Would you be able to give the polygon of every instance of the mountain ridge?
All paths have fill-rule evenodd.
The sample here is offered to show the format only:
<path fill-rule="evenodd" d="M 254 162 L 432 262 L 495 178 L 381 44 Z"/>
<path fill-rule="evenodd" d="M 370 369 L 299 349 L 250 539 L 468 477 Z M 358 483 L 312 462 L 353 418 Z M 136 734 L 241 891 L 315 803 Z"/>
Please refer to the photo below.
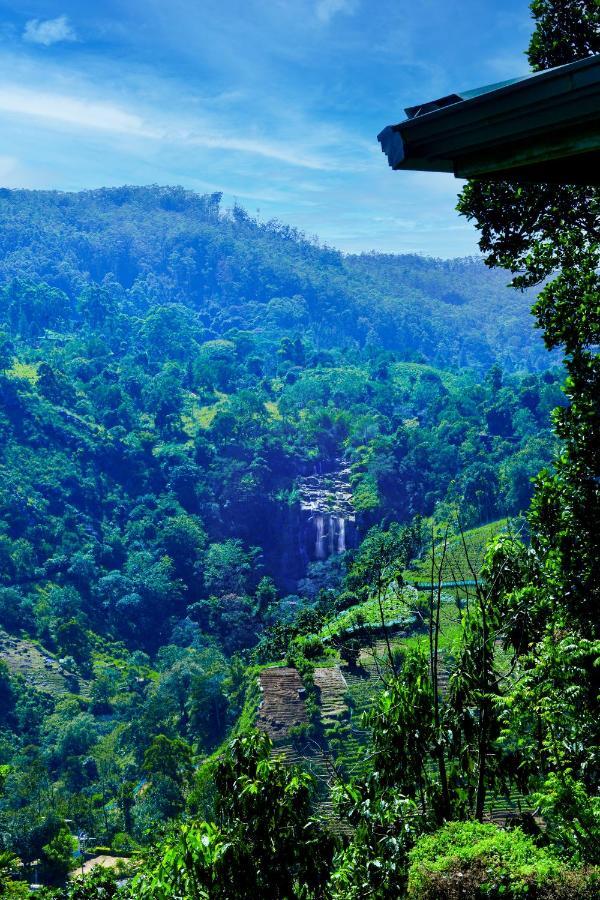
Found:
<path fill-rule="evenodd" d="M 508 371 L 544 369 L 552 362 L 530 318 L 531 294 L 522 295 L 506 286 L 504 274 L 488 270 L 478 258 L 442 260 L 408 254 L 345 254 L 309 239 L 295 229 L 276 221 L 259 223 L 238 206 L 222 211 L 220 194 L 201 195 L 178 187 L 123 187 L 74 193 L 2 189 L 0 193 L 0 284 L 21 277 L 63 291 L 71 301 L 89 284 L 119 285 L 136 312 L 160 303 L 178 303 L 194 311 L 211 337 L 223 337 L 230 329 L 262 330 L 265 319 L 282 333 L 309 332 L 316 346 L 325 349 L 341 343 L 353 350 L 376 344 L 406 360 L 428 362 L 439 368 L 477 367 L 484 370 L 498 360 Z"/>

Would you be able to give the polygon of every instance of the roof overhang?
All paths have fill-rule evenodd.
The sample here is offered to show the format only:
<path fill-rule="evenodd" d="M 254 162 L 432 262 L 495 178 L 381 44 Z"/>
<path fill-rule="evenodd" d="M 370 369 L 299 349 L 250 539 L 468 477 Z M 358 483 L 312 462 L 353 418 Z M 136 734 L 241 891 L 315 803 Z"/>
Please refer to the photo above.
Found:
<path fill-rule="evenodd" d="M 449 96 L 405 110 L 408 118 L 397 125 L 387 127 L 377 136 L 392 169 L 453 173 L 458 178 L 477 178 L 491 180 L 600 184 L 600 54 L 579 61 L 501 84 Z"/>

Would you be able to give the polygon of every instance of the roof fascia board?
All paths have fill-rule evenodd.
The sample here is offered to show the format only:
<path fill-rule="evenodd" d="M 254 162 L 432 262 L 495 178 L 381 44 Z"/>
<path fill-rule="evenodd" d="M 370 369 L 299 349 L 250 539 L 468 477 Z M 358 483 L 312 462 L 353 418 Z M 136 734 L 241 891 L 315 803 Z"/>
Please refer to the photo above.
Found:
<path fill-rule="evenodd" d="M 471 160 L 478 155 L 486 170 L 513 167 L 509 145 L 526 142 L 531 150 L 530 161 L 541 159 L 544 152 L 556 156 L 566 151 L 580 153 L 600 147 L 600 56 L 594 56 L 565 66 L 539 73 L 532 77 L 419 116 L 383 130 L 379 139 L 392 167 L 396 169 L 411 169 L 424 171 L 473 172 L 470 161 L 461 166 L 460 160 Z M 548 146 L 547 133 L 550 128 L 560 137 Z M 566 129 L 574 131 L 571 146 L 563 134 Z M 523 159 L 517 146 L 515 159 Z"/>

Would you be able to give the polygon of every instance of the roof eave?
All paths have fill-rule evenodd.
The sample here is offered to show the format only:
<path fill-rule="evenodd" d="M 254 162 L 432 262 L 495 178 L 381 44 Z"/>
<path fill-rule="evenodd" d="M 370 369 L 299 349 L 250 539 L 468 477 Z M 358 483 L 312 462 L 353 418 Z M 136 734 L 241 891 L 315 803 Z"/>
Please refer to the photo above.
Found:
<path fill-rule="evenodd" d="M 503 88 L 468 99 L 385 128 L 378 137 L 392 169 L 454 173 L 458 177 L 510 178 L 510 171 L 536 168 L 549 161 L 595 154 L 600 148 L 600 55 L 549 71 Z"/>

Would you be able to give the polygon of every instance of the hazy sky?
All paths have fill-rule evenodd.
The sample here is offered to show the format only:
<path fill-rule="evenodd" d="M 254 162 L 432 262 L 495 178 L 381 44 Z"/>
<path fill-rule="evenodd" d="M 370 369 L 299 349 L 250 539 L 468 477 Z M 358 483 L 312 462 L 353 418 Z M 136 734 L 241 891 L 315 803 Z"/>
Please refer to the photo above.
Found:
<path fill-rule="evenodd" d="M 415 251 L 440 256 L 468 255 L 476 250 L 476 232 L 453 211 L 460 182 L 448 175 L 391 172 L 375 138 L 380 128 L 403 118 L 403 107 L 448 93 L 525 73 L 530 24 L 527 0 L 194 0 L 98 0 L 92 2 L 0 2 L 0 186 L 71 190 L 125 184 L 180 184 L 202 192 L 223 190 L 226 205 L 237 201 L 264 219 L 276 217 L 345 250 Z"/>

